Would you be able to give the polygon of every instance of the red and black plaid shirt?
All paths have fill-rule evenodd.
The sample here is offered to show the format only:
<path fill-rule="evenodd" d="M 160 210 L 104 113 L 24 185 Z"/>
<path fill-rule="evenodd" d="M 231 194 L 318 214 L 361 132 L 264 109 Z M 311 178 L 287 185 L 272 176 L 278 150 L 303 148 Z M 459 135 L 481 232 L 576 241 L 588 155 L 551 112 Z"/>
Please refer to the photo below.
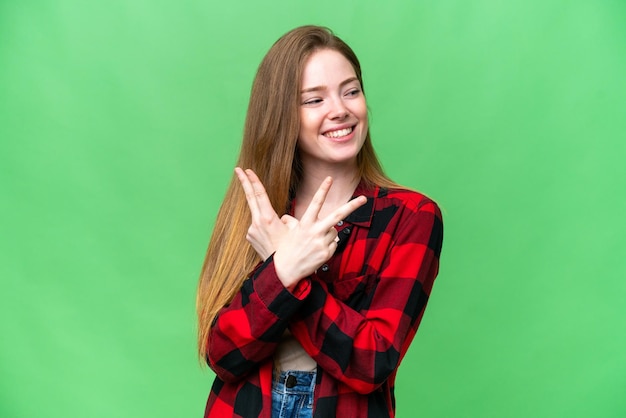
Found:
<path fill-rule="evenodd" d="M 221 310 L 211 330 L 208 363 L 217 376 L 215 380 L 206 406 L 205 417 L 271 417 L 272 356 L 287 327 L 318 365 L 314 399 L 314 417 L 393 417 L 395 413 L 394 384 L 397 368 L 417 330 L 438 270 L 443 234 L 441 212 L 433 201 L 419 193 L 401 189 L 383 189 L 367 190 L 359 185 L 354 196 L 364 194 L 368 202 L 337 225 L 340 239 L 336 254 L 313 275 L 300 281 L 292 293 L 285 289 L 277 277 L 271 257 L 257 267 L 230 304 Z"/>

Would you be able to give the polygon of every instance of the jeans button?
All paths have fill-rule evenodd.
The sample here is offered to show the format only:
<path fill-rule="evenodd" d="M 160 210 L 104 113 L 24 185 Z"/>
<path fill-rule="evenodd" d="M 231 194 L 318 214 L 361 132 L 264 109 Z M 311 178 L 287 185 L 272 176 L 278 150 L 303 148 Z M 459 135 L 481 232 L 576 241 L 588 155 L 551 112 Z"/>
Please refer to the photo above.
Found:
<path fill-rule="evenodd" d="M 326 264 L 325 264 L 321 266 L 321 270 L 324 272 L 327 272 L 329 270 L 329 266 Z"/>
<path fill-rule="evenodd" d="M 287 388 L 292 388 L 296 386 L 297 382 L 297 380 L 295 376 L 291 375 L 289 375 L 286 380 L 286 384 L 285 384 Z"/>

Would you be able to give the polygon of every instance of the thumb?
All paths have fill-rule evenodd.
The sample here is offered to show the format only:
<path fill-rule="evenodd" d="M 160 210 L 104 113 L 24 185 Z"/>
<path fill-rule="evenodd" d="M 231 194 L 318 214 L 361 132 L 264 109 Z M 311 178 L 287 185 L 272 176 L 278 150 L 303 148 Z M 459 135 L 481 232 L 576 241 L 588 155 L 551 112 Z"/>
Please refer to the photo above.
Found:
<path fill-rule="evenodd" d="M 298 223 L 298 220 L 295 218 L 289 215 L 286 214 L 281 217 L 281 222 L 286 225 L 286 226 L 291 227 Z"/>

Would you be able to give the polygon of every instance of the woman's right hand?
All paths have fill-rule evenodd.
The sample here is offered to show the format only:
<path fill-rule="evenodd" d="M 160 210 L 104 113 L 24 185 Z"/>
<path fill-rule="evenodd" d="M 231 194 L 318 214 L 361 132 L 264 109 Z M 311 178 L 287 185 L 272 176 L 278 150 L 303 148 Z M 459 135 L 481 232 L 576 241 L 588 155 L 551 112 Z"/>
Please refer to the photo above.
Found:
<path fill-rule="evenodd" d="M 280 220 L 289 228 L 284 232 L 274 255 L 274 262 L 277 275 L 286 288 L 291 289 L 303 278 L 312 274 L 324 263 L 331 258 L 337 248 L 337 232 L 334 226 L 359 207 L 366 203 L 366 197 L 360 196 L 339 207 L 323 219 L 318 217 L 332 183 L 332 177 L 327 177 L 322 183 L 300 220 L 285 214 Z"/>

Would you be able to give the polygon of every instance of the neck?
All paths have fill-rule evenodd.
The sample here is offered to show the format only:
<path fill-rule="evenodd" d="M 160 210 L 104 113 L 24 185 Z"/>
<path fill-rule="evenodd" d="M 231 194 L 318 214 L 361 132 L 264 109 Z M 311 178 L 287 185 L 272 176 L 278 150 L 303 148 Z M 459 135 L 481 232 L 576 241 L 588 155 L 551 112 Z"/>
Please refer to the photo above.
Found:
<path fill-rule="evenodd" d="M 312 167 L 304 165 L 304 173 L 303 178 L 296 192 L 296 201 L 295 216 L 299 219 L 308 206 L 323 180 L 328 176 L 332 177 L 333 182 L 320 213 L 319 217 L 322 218 L 327 215 L 340 206 L 349 201 L 360 180 L 358 176 L 358 171 L 355 165 L 349 165 L 343 164 L 324 166 L 317 166 Z"/>

